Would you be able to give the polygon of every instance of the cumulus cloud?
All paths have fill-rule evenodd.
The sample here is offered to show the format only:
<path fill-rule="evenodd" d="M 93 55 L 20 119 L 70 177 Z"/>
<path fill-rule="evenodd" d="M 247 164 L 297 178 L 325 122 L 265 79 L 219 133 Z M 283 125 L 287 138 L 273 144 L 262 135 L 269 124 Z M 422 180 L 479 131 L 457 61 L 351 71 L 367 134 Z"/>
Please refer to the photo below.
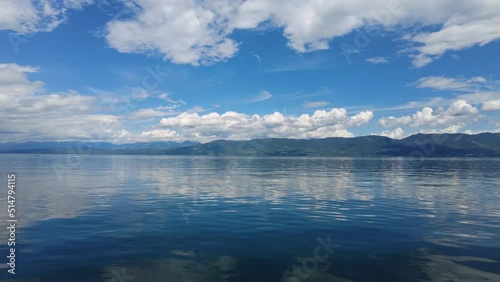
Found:
<path fill-rule="evenodd" d="M 434 128 L 439 127 L 444 128 L 444 132 L 456 132 L 467 124 L 479 121 L 483 116 L 479 114 L 479 110 L 475 107 L 469 104 L 464 100 L 455 100 L 446 110 L 439 106 L 436 110 L 430 107 L 426 107 L 411 116 L 394 117 L 392 116 L 379 119 L 379 125 L 386 127 L 393 127 L 399 125 L 409 125 L 415 128 L 419 128 L 421 132 L 425 132 L 426 128 Z"/>
<path fill-rule="evenodd" d="M 107 24 L 105 35 L 110 46 L 122 52 L 156 52 L 175 63 L 199 65 L 227 60 L 238 52 L 238 43 L 231 38 L 234 30 L 264 28 L 273 26 L 280 28 L 288 41 L 288 46 L 298 52 L 306 52 L 329 49 L 332 39 L 349 34 L 355 30 L 381 28 L 388 30 L 400 29 L 406 35 L 402 37 L 412 46 L 404 50 L 413 60 L 414 66 L 421 67 L 435 60 L 448 51 L 456 51 L 478 45 L 482 46 L 500 38 L 500 31 L 496 28 L 499 24 L 500 6 L 496 0 L 478 0 L 473 2 L 464 0 L 422 1 L 403 0 L 393 1 L 380 0 L 364 1 L 360 0 L 346 1 L 335 0 L 325 1 L 276 0 L 272 1 L 256 0 L 217 1 L 135 0 L 131 4 L 133 17 L 113 20 Z M 438 31 L 414 33 L 413 27 L 437 27 Z M 380 58 L 372 62 L 385 62 Z"/>
<path fill-rule="evenodd" d="M 482 110 L 487 111 L 500 111 L 500 100 L 490 100 L 492 101 L 487 101 L 483 104 L 482 109 Z"/>
<path fill-rule="evenodd" d="M 469 122 L 478 120 L 479 116 L 476 116 L 478 112 L 477 108 L 473 107 L 463 100 L 458 100 L 453 103 L 447 110 L 443 110 L 441 107 L 436 110 L 428 107 L 416 112 L 413 116 L 411 125 L 414 127 L 418 127 L 427 126 L 432 127 L 452 125 L 458 125 L 462 126 Z"/>
<path fill-rule="evenodd" d="M 367 58 L 366 61 L 372 64 L 385 64 L 389 63 L 389 61 L 387 57 L 373 57 L 371 58 Z"/>
<path fill-rule="evenodd" d="M 399 117 L 389 116 L 391 117 L 386 117 L 379 119 L 378 124 L 383 127 L 390 128 L 388 127 L 393 127 L 397 125 L 405 125 L 409 124 L 412 120 L 413 119 L 409 116 L 405 116 Z"/>
<path fill-rule="evenodd" d="M 405 133 L 403 129 L 401 128 L 396 128 L 395 130 L 391 131 L 386 130 L 386 131 L 381 132 L 381 134 L 379 135 L 387 137 L 394 139 L 403 139 L 401 138 L 405 137 Z"/>
<path fill-rule="evenodd" d="M 117 18 L 108 22 L 105 28 L 104 35 L 109 45 L 123 53 L 159 53 L 166 59 L 175 63 L 198 65 L 224 61 L 235 56 L 239 45 L 231 36 L 235 30 L 277 27 L 281 29 L 288 42 L 288 46 L 298 52 L 306 52 L 329 49 L 334 39 L 360 29 L 370 30 L 380 28 L 391 31 L 397 29 L 405 35 L 401 38 L 408 42 L 411 46 L 401 51 L 406 53 L 412 58 L 414 67 L 423 67 L 450 51 L 457 51 L 476 46 L 482 46 L 499 39 L 500 7 L 497 0 L 481 0 L 471 1 L 461 0 L 423 1 L 401 0 L 390 1 L 382 0 L 324 1 L 276 0 L 272 1 L 256 0 L 208 0 L 204 1 L 190 0 L 133 0 L 125 3 L 123 9 L 130 9 L 130 17 Z M 94 0 L 65 0 L 61 1 L 43 0 L 3 0 L 0 15 L 0 29 L 10 30 L 20 33 L 29 33 L 51 31 L 65 21 L 69 10 L 81 8 L 92 3 Z M 438 30 L 415 32 L 412 27 L 438 27 Z M 367 59 L 372 63 L 385 63 L 387 59 L 380 57 Z"/>
<path fill-rule="evenodd" d="M 238 49 L 235 41 L 227 37 L 231 32 L 227 25 L 227 19 L 235 2 L 227 1 L 207 1 L 201 2 L 193 0 L 178 1 L 144 0 L 136 0 L 134 8 L 135 17 L 128 19 L 117 19 L 108 23 L 106 29 L 106 38 L 110 46 L 123 53 L 136 52 L 159 52 L 167 59 L 175 63 L 197 65 L 223 61 L 234 56 Z"/>
<path fill-rule="evenodd" d="M 153 99 L 161 99 L 169 103 L 155 108 L 129 108 L 121 113 L 104 113 L 100 106 L 104 106 L 95 95 L 91 96 L 83 95 L 75 91 L 48 93 L 44 88 L 44 83 L 30 78 L 38 72 L 38 67 L 13 64 L 0 64 L 0 122 L 0 141 L 85 140 L 96 140 L 121 142 L 171 140 L 179 141 L 192 140 L 204 142 L 219 139 L 230 139 L 237 140 L 269 137 L 292 138 L 303 138 L 348 137 L 354 136 L 350 129 L 363 126 L 373 119 L 373 111 L 363 111 L 350 116 L 344 108 L 335 108 L 328 110 L 317 110 L 312 113 L 295 116 L 277 112 L 266 115 L 252 115 L 230 111 L 220 114 L 215 112 L 203 114 L 206 110 L 198 106 L 178 114 L 178 107 L 183 104 L 183 100 L 174 100 L 166 93 L 154 97 L 141 91 L 131 91 L 131 97 Z M 401 128 L 408 126 L 423 132 L 457 132 L 465 126 L 482 118 L 478 109 L 466 100 L 459 99 L 450 103 L 446 109 L 442 107 L 425 107 L 412 115 L 383 117 L 378 122 L 380 126 L 399 129 L 382 131 L 382 135 L 400 139 L 405 133 Z M 127 125 L 132 121 L 150 121 L 155 118 L 163 118 L 157 125 L 145 129 L 135 126 L 129 133 Z M 483 105 L 484 110 L 499 110 L 499 99 L 488 99 Z M 432 84 L 441 88 L 456 86 L 441 86 L 444 84 Z M 480 77 L 467 80 L 484 81 Z"/>
<path fill-rule="evenodd" d="M 219 139 L 225 139 L 242 140 L 247 139 L 271 137 L 290 138 L 319 138 L 339 136 L 346 137 L 355 136 L 348 129 L 354 127 L 359 127 L 368 123 L 373 117 L 373 113 L 369 111 L 363 112 L 348 117 L 346 109 L 340 109 L 334 108 L 329 111 L 319 110 L 314 112 L 312 115 L 304 114 L 297 117 L 293 116 L 286 116 L 278 112 L 271 114 L 262 116 L 256 115 L 249 115 L 232 111 L 221 114 L 215 112 L 202 115 L 195 113 L 183 113 L 176 116 L 162 119 L 158 125 L 159 129 L 166 129 L 173 131 L 187 139 L 200 141 L 204 142 Z"/>
<path fill-rule="evenodd" d="M 181 102 L 172 99 L 165 93 L 157 97 L 171 103 L 153 108 L 129 108 L 122 112 L 103 113 L 95 96 L 86 96 L 74 91 L 47 93 L 42 82 L 28 79 L 28 74 L 36 74 L 39 68 L 14 64 L 0 64 L 0 101 L 3 105 L 0 109 L 0 142 L 15 141 L 75 140 L 125 142 L 171 140 L 179 141 L 186 140 L 209 141 L 216 139 L 247 139 L 265 137 L 317 138 L 332 136 L 354 136 L 348 129 L 366 124 L 373 118 L 373 112 L 362 112 L 349 116 L 345 109 L 333 109 L 329 111 L 316 111 L 311 115 L 305 114 L 298 117 L 284 115 L 278 112 L 262 116 L 233 112 L 200 114 L 204 109 L 200 107 L 195 107 L 179 114 L 175 112 Z M 127 130 L 124 120 L 143 122 L 157 117 L 163 117 L 157 126 L 145 130 L 134 125 L 131 131 Z M 131 92 L 132 96 L 137 94 L 139 98 L 151 97 L 141 92 Z"/>
<path fill-rule="evenodd" d="M 74 91 L 55 93 L 45 93 L 42 82 L 28 80 L 27 73 L 37 72 L 38 68 L 11 64 L 0 64 L 0 102 L 2 106 L 0 110 L 0 141 L 66 140 L 99 138 L 112 139 L 116 135 L 120 122 L 118 117 L 113 115 L 96 113 L 95 97 L 82 95 Z"/>
<path fill-rule="evenodd" d="M 155 130 L 145 131 L 140 134 L 141 139 L 149 141 L 154 140 L 164 140 L 181 141 L 180 136 L 174 131 L 173 131 L 166 129 L 153 129 Z"/>
<path fill-rule="evenodd" d="M 73 9 L 80 9 L 85 5 L 92 3 L 94 0 L 69 0 L 57 1 L 45 0 L 4 0 L 1 5 L 0 14 L 0 30 L 11 30 L 20 33 L 29 33 L 51 31 L 66 20 L 68 10 Z"/>
<path fill-rule="evenodd" d="M 479 111 L 474 107 L 463 100 L 458 100 L 454 102 L 453 102 L 445 113 L 446 115 L 457 116 L 473 115 L 478 114 Z"/>

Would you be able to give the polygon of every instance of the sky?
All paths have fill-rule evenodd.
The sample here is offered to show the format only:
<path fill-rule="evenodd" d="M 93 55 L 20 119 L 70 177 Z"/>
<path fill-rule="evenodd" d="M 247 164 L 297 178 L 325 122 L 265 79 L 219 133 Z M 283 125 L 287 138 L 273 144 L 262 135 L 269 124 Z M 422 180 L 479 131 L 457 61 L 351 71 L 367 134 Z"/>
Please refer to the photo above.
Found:
<path fill-rule="evenodd" d="M 189 140 L 203 142 L 221 139 L 240 140 L 271 137 L 290 138 L 315 138 L 378 135 L 399 139 L 418 133 L 463 133 L 500 132 L 500 0 L 369 0 L 340 1 L 336 0 L 128 0 L 1 0 L 0 21 L 0 142 L 53 141 L 96 141 L 120 143 Z"/>

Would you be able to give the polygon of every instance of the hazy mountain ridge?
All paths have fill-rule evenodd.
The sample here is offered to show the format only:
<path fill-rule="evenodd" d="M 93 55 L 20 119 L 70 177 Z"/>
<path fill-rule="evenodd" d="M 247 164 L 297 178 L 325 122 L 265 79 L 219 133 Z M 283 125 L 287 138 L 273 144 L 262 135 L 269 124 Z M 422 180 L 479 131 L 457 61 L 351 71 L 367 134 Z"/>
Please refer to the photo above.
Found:
<path fill-rule="evenodd" d="M 180 142 L 156 142 L 146 143 L 116 144 L 105 142 L 38 142 L 16 143 L 0 143 L 0 153 L 18 153 L 63 154 L 73 153 L 86 154 L 133 154 L 156 155 L 198 155 L 221 156 L 348 156 L 356 157 L 395 156 L 430 157 L 500 157 L 500 133 L 483 133 L 478 135 L 456 134 L 418 134 L 399 140 L 378 136 L 368 136 L 349 138 L 334 137 L 321 139 L 298 139 L 276 138 L 259 139 L 244 141 L 218 140 L 203 144 L 190 141 Z"/>
<path fill-rule="evenodd" d="M 259 139 L 247 141 L 236 141 L 220 140 L 198 145 L 167 150 L 165 154 L 178 155 L 205 155 L 228 156 L 352 156 L 356 157 L 381 156 L 413 156 L 418 157 L 422 156 L 459 157 L 500 157 L 500 133 L 484 133 L 479 135 L 456 134 L 418 134 L 399 140 L 378 136 L 369 136 L 349 138 L 339 138 L 311 139 L 307 140 L 274 138 L 270 139 Z"/>
<path fill-rule="evenodd" d="M 51 142 L 32 142 L 20 143 L 16 142 L 0 143 L 0 153 L 31 153 L 54 154 L 69 154 L 73 153 L 82 154 L 160 154 L 166 149 L 197 145 L 201 143 L 191 141 L 177 142 L 168 141 L 164 142 L 140 142 L 124 144 L 116 144 L 108 142 L 91 142 L 71 141 Z"/>

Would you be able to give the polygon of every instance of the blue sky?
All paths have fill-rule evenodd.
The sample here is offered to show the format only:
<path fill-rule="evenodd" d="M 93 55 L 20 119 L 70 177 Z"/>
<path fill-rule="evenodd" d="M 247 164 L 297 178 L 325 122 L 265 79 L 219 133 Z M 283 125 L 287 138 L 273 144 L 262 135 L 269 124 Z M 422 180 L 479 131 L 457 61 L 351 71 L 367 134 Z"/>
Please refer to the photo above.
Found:
<path fill-rule="evenodd" d="M 497 0 L 461 1 L 363 1 L 263 1 L 257 0 L 235 1 L 163 1 L 151 0 L 94 2 L 90 0 L 55 1 L 21 1 L 7 0 L 0 21 L 0 142 L 17 141 L 74 140 L 123 142 L 183 140 L 209 141 L 217 139 L 244 139 L 268 137 L 310 138 L 359 136 L 374 134 L 400 138 L 420 132 L 476 133 L 500 131 L 500 61 L 497 56 L 500 46 L 500 4 Z"/>

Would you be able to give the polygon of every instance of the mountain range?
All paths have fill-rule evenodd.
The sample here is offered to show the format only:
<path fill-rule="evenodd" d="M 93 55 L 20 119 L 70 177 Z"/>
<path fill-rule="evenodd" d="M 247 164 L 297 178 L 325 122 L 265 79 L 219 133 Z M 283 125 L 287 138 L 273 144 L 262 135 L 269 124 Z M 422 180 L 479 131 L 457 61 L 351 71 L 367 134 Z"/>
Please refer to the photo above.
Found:
<path fill-rule="evenodd" d="M 69 154 L 73 153 L 80 154 L 160 154 L 168 149 L 201 144 L 200 143 L 191 141 L 177 142 L 168 141 L 164 142 L 142 142 L 123 144 L 116 144 L 108 142 L 88 142 L 72 141 L 54 142 L 50 142 L 30 142 L 20 143 L 16 142 L 0 143 L 0 153 L 26 153 L 49 154 Z"/>
<path fill-rule="evenodd" d="M 500 157 L 500 133 L 483 133 L 478 135 L 458 134 L 416 134 L 400 140 L 377 136 L 368 136 L 348 138 L 335 137 L 320 139 L 295 139 L 277 138 L 257 139 L 245 141 L 218 140 L 202 144 L 190 141 L 180 142 L 157 142 L 145 143 L 117 144 L 102 142 L 95 143 L 83 142 L 39 142 L 17 143 L 0 143 L 0 153 L 12 153 L 65 154 L 69 153 L 92 154 L 135 154 L 158 155 L 195 155 L 218 156 L 316 156 L 335 157 L 339 156 L 360 157 L 392 156 L 429 157 Z"/>

